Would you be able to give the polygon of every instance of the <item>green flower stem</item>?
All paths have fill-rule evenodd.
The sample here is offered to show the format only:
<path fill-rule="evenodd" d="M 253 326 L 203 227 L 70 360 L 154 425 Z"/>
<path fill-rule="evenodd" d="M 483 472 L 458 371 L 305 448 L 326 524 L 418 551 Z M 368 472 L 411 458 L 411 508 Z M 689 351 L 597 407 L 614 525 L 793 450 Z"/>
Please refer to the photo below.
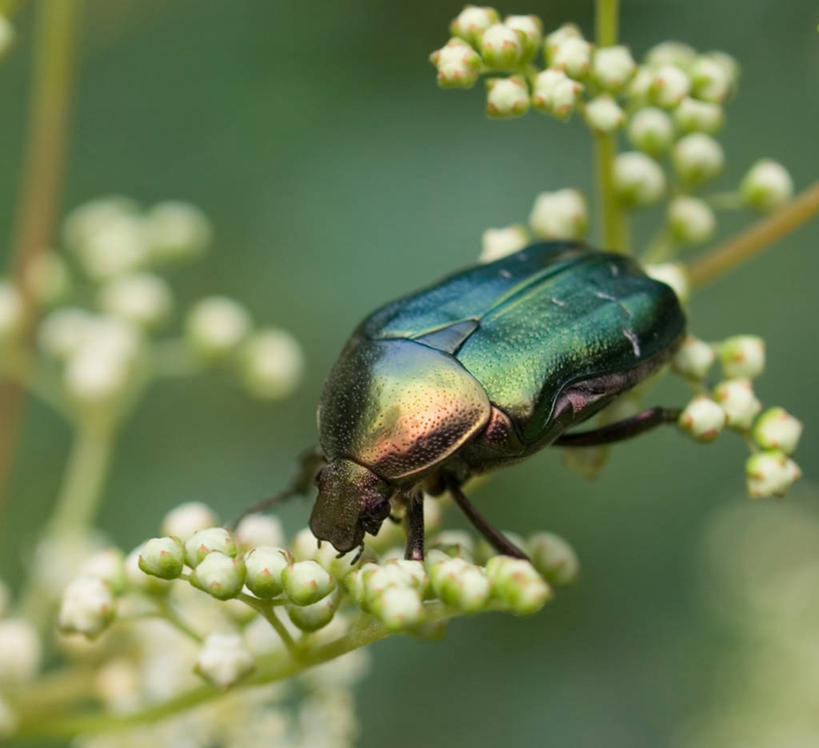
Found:
<path fill-rule="evenodd" d="M 765 218 L 701 256 L 690 265 L 689 274 L 692 287 L 699 287 L 711 281 L 761 252 L 775 242 L 819 214 L 819 181 L 815 183 L 800 193 L 791 201 L 769 216 Z"/>
<path fill-rule="evenodd" d="M 41 541 L 46 542 L 83 534 L 90 526 L 94 520 L 102 489 L 110 464 L 115 438 L 115 421 L 103 418 L 84 418 L 79 421 L 57 501 Z M 41 582 L 30 578 L 21 599 L 21 613 L 40 628 L 49 622 L 46 606 L 51 606 L 48 597 L 41 588 Z"/>
<path fill-rule="evenodd" d="M 743 208 L 744 206 L 741 194 L 735 191 L 727 191 L 712 194 L 703 197 L 706 203 L 715 210 L 738 210 Z"/>
<path fill-rule="evenodd" d="M 278 616 L 274 609 L 273 603 L 262 601 L 245 594 L 241 594 L 238 598 L 250 607 L 256 610 L 270 623 L 281 639 L 287 649 L 292 656 L 297 659 L 302 659 L 302 652 Z"/>
<path fill-rule="evenodd" d="M 198 643 L 202 643 L 204 639 L 201 635 L 190 627 L 181 617 L 176 609 L 167 601 L 164 601 L 159 604 L 158 617 L 168 622 L 172 625 L 179 631 Z"/>
<path fill-rule="evenodd" d="M 628 231 L 625 212 L 617 197 L 614 185 L 613 168 L 617 150 L 615 136 L 611 134 L 594 134 L 594 141 L 597 191 L 603 231 L 603 248 L 630 254 Z M 597 45 L 601 47 L 611 46 L 617 43 L 619 0 L 596 0 L 595 20 Z"/>

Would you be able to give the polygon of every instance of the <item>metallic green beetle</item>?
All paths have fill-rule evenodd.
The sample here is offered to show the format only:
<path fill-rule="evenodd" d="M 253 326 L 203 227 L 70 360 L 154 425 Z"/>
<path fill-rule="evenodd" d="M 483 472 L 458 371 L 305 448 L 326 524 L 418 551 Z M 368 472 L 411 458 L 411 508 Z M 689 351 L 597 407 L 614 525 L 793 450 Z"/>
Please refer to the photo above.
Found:
<path fill-rule="evenodd" d="M 460 486 L 473 475 L 515 463 L 552 444 L 580 446 L 615 442 L 676 418 L 678 411 L 656 407 L 623 422 L 578 434 L 563 432 L 590 417 L 666 362 L 684 334 L 685 317 L 671 288 L 646 276 L 633 260 L 618 254 L 595 251 L 572 241 L 537 243 L 502 259 L 460 271 L 429 287 L 381 307 L 358 325 L 326 380 L 318 412 L 320 452 L 316 462 L 306 461 L 306 474 L 315 474 L 319 492 L 309 523 L 317 539 L 330 541 L 341 554 L 362 545 L 365 533 L 375 534 L 396 503 L 406 507 L 407 558 L 423 559 L 423 490 L 435 495 L 449 491 L 473 523 L 500 552 L 519 557 L 524 554 L 485 521 L 465 498 Z M 303 478 L 290 493 L 304 491 L 309 483 Z"/>

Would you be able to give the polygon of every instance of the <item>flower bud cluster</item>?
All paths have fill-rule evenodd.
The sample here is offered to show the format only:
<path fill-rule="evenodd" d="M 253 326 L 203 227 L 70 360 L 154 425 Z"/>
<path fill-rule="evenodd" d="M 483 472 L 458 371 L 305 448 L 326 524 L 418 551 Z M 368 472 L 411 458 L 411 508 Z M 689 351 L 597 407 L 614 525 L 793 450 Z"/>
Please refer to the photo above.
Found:
<path fill-rule="evenodd" d="M 690 401 L 679 417 L 678 426 L 697 441 L 713 441 L 725 427 L 741 432 L 752 453 L 746 463 L 747 486 L 751 497 L 783 496 L 801 473 L 799 467 L 790 457 L 796 448 L 803 429 L 802 423 L 781 407 L 768 408 L 760 416 L 763 406 L 754 392 L 752 380 L 762 374 L 765 366 L 765 343 L 760 337 L 749 335 L 737 335 L 716 344 L 709 344 L 689 334 L 674 354 L 672 367 L 701 392 Z M 718 358 L 724 378 L 707 395 L 705 380 L 711 368 Z"/>

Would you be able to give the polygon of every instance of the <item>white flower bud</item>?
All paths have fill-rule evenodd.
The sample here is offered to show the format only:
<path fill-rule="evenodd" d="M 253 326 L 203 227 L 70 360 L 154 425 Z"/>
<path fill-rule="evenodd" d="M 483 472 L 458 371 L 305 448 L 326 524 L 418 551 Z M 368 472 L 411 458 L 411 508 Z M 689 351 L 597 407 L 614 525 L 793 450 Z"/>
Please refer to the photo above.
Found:
<path fill-rule="evenodd" d="M 146 216 L 146 231 L 152 259 L 158 262 L 183 260 L 200 256 L 211 243 L 212 231 L 209 219 L 198 207 L 182 201 L 167 201 L 152 206 Z"/>
<path fill-rule="evenodd" d="M 765 364 L 765 344 L 761 337 L 750 335 L 738 335 L 725 340 L 719 347 L 718 353 L 723 372 L 727 378 L 743 378 L 752 379 L 758 376 L 763 372 Z"/>
<path fill-rule="evenodd" d="M 179 538 L 184 543 L 196 532 L 218 525 L 218 518 L 210 508 L 201 502 L 186 502 L 176 507 L 166 514 L 161 525 L 161 530 L 163 534 Z"/>
<path fill-rule="evenodd" d="M 481 7 L 468 4 L 453 21 L 450 26 L 450 32 L 454 35 L 475 44 L 479 43 L 483 34 L 489 27 L 498 22 L 499 16 L 496 10 L 490 7 Z"/>
<path fill-rule="evenodd" d="M 590 68 L 592 52 L 592 45 L 583 39 L 575 37 L 568 37 L 558 44 L 550 58 L 550 66 L 564 71 L 569 77 L 577 79 L 586 75 Z"/>
<path fill-rule="evenodd" d="M 121 594 L 126 588 L 127 580 L 125 575 L 124 556 L 120 549 L 113 547 L 98 550 L 82 564 L 79 570 L 79 575 L 99 578 L 107 584 L 115 596 Z"/>
<path fill-rule="evenodd" d="M 294 391 L 303 377 L 304 369 L 304 358 L 300 344 L 290 333 L 279 329 L 266 329 L 255 334 L 241 346 L 241 372 L 243 381 L 249 392 L 256 397 L 263 399 L 279 399 L 287 396 Z"/>
<path fill-rule="evenodd" d="M 394 564 L 379 565 L 368 563 L 363 566 L 361 572 L 361 587 L 362 599 L 371 607 L 377 604 L 377 600 L 387 588 L 395 586 L 402 587 L 416 587 L 415 579 L 409 572 Z"/>
<path fill-rule="evenodd" d="M 408 584 L 417 588 L 423 593 L 429 585 L 429 579 L 422 561 L 410 560 L 402 558 L 398 558 L 386 562 L 385 566 L 389 567 L 394 566 L 403 574 Z"/>
<path fill-rule="evenodd" d="M 672 367 L 680 374 L 692 380 L 703 380 L 716 359 L 716 355 L 712 347 L 708 343 L 688 334 L 672 359 Z"/>
<path fill-rule="evenodd" d="M 532 105 L 540 111 L 551 114 L 561 119 L 567 119 L 574 110 L 582 90 L 582 85 L 568 77 L 563 71 L 550 68 L 537 74 L 533 84 Z"/>
<path fill-rule="evenodd" d="M 315 603 L 302 606 L 289 603 L 286 607 L 288 615 L 292 623 L 299 629 L 306 632 L 314 632 L 326 626 L 332 621 L 338 607 L 340 598 L 339 594 L 330 594 Z"/>
<path fill-rule="evenodd" d="M 244 307 L 229 298 L 218 296 L 212 296 L 199 301 L 189 312 L 186 322 L 186 334 L 189 342 L 195 351 L 206 358 L 221 358 L 233 352 L 247 335 L 252 324 L 250 316 Z"/>
<path fill-rule="evenodd" d="M 126 580 L 134 589 L 145 594 L 159 596 L 167 594 L 170 590 L 172 582 L 146 573 L 140 567 L 140 557 L 143 551 L 144 543 L 130 552 L 126 558 L 124 564 L 124 568 Z"/>
<path fill-rule="evenodd" d="M 667 215 L 669 226 L 673 235 L 678 241 L 686 243 L 698 243 L 706 241 L 713 235 L 716 228 L 716 217 L 708 204 L 701 199 L 685 196 L 680 196 L 672 200 L 668 206 Z"/>
<path fill-rule="evenodd" d="M 210 527 L 195 532 L 185 543 L 185 562 L 194 569 L 210 552 L 219 552 L 230 557 L 235 557 L 237 553 L 237 548 L 234 540 L 229 531 L 221 527 Z"/>
<path fill-rule="evenodd" d="M 64 224 L 65 239 L 70 249 L 74 251 L 88 276 L 95 281 L 106 280 L 122 274 L 133 272 L 143 267 L 149 259 L 149 250 L 144 221 L 135 203 L 124 198 L 113 197 L 93 201 L 71 211 Z"/>
<path fill-rule="evenodd" d="M 484 31 L 480 41 L 479 49 L 484 62 L 490 69 L 505 70 L 515 67 L 522 60 L 524 53 L 524 36 L 504 24 L 496 23 Z"/>
<path fill-rule="evenodd" d="M 538 238 L 546 239 L 559 238 L 580 238 L 585 235 L 588 223 L 588 213 L 585 198 L 580 191 L 573 189 L 564 189 L 553 192 L 543 192 L 537 196 L 529 217 L 529 225 L 533 235 Z"/>
<path fill-rule="evenodd" d="M 696 58 L 690 69 L 693 94 L 698 98 L 705 101 L 716 103 L 722 102 L 730 92 L 732 84 L 730 73 L 725 66 L 708 55 L 703 55 Z"/>
<path fill-rule="evenodd" d="M 139 273 L 116 278 L 101 288 L 99 296 L 99 303 L 102 310 L 113 317 L 118 317 L 137 326 L 149 329 L 156 327 L 169 316 L 172 306 L 172 297 L 169 287 L 163 279 L 155 275 L 147 273 Z"/>
<path fill-rule="evenodd" d="M 388 629 L 395 631 L 413 627 L 423 620 L 424 609 L 420 594 L 417 589 L 411 587 L 389 586 L 377 598 L 373 607 L 373 611 L 380 619 Z"/>
<path fill-rule="evenodd" d="M 195 568 L 191 577 L 191 583 L 198 588 L 221 600 L 225 600 L 235 597 L 242 589 L 245 578 L 245 565 L 242 559 L 229 556 L 218 551 L 212 551 L 205 556 Z"/>
<path fill-rule="evenodd" d="M 703 133 L 691 133 L 679 139 L 672 149 L 672 159 L 675 169 L 682 179 L 689 183 L 697 184 L 710 180 L 721 172 L 724 165 L 724 155 L 720 144 L 710 136 Z"/>
<path fill-rule="evenodd" d="M 658 44 L 651 48 L 646 54 L 645 59 L 647 64 L 658 67 L 668 65 L 675 65 L 684 68 L 690 65 L 694 60 L 696 56 L 696 51 L 690 46 L 684 43 L 676 41 L 666 41 Z"/>
<path fill-rule="evenodd" d="M 306 560 L 316 560 L 319 552 L 319 541 L 308 527 L 301 530 L 294 537 L 290 545 L 294 557 L 297 561 Z"/>
<path fill-rule="evenodd" d="M 4 58 L 14 44 L 16 34 L 14 27 L 8 19 L 4 16 L 0 14 L 0 59 Z"/>
<path fill-rule="evenodd" d="M 669 109 L 678 105 L 689 93 L 691 86 L 690 78 L 684 71 L 675 65 L 663 65 L 654 72 L 649 89 L 649 96 L 654 103 L 661 107 Z"/>
<path fill-rule="evenodd" d="M 50 305 L 54 304 L 64 297 L 70 288 L 70 277 L 65 263 L 59 255 L 52 251 L 48 251 L 38 255 L 26 268 L 25 283 L 34 298 L 44 305 Z"/>
<path fill-rule="evenodd" d="M 524 51 L 522 60 L 526 61 L 531 59 L 537 51 L 543 39 L 543 28 L 541 19 L 535 15 L 510 15 L 505 18 L 504 23 L 507 27 L 517 32 L 521 38 L 523 42 Z"/>
<path fill-rule="evenodd" d="M 803 430 L 803 423 L 780 407 L 772 407 L 764 412 L 754 426 L 752 434 L 756 443 L 764 449 L 775 449 L 791 455 L 795 450 Z"/>
<path fill-rule="evenodd" d="M 662 168 L 650 157 L 640 152 L 622 152 L 616 157 L 614 165 L 614 176 L 615 188 L 621 200 L 628 204 L 635 206 L 642 206 L 655 202 L 661 198 L 666 188 L 666 180 Z"/>
<path fill-rule="evenodd" d="M 146 573 L 164 579 L 173 579 L 178 577 L 182 572 L 184 564 L 184 549 L 180 539 L 173 537 L 151 538 L 143 544 L 139 557 L 139 568 Z"/>
<path fill-rule="evenodd" d="M 13 735 L 18 725 L 18 719 L 11 707 L 4 699 L 0 697 L 0 739 L 4 739 Z M 2 23 L 0 23 L 0 57 L 5 51 L 3 47 L 4 43 L 3 36 Z"/>
<path fill-rule="evenodd" d="M 528 243 L 529 239 L 525 228 L 519 223 L 502 228 L 489 228 L 482 233 L 482 250 L 478 262 L 491 262 L 523 249 Z"/>
<path fill-rule="evenodd" d="M 793 182 L 787 170 L 779 163 L 770 159 L 761 159 L 755 163 L 745 175 L 740 186 L 740 190 L 744 203 L 750 207 L 763 212 L 769 212 L 779 207 L 790 199 L 793 193 Z"/>
<path fill-rule="evenodd" d="M 430 547 L 442 550 L 449 555 L 464 558 L 473 559 L 475 552 L 475 544 L 473 536 L 468 531 L 451 529 L 440 532 L 430 541 Z"/>
<path fill-rule="evenodd" d="M 459 39 L 453 38 L 443 47 L 430 55 L 430 60 L 435 66 L 437 70 L 437 84 L 443 88 L 471 88 L 478 79 L 481 67 L 481 58 L 469 44 Z"/>
<path fill-rule="evenodd" d="M 516 614 L 522 615 L 536 612 L 551 598 L 552 592 L 549 586 L 528 561 L 500 555 L 494 557 L 487 562 L 486 574 L 490 581 L 493 595 L 501 600 Z"/>
<path fill-rule="evenodd" d="M 436 573 L 436 580 L 433 586 L 438 597 L 446 604 L 465 612 L 477 612 L 485 607 L 489 599 L 491 590 L 489 580 L 481 568 L 471 564 L 453 565 L 445 563 L 441 565 L 449 571 Z"/>
<path fill-rule="evenodd" d="M 526 82 L 522 76 L 511 76 L 507 78 L 490 78 L 486 80 L 487 94 L 486 112 L 488 116 L 498 118 L 509 118 L 521 116 L 528 111 L 530 104 L 529 91 Z"/>
<path fill-rule="evenodd" d="M 801 476 L 801 472 L 797 464 L 791 460 L 782 452 L 778 450 L 768 450 L 749 456 L 746 465 L 747 488 L 751 498 L 765 498 L 775 496 L 784 496 L 792 484 Z"/>
<path fill-rule="evenodd" d="M 706 57 L 720 65 L 724 70 L 727 76 L 729 88 L 733 90 L 737 85 L 740 73 L 740 67 L 736 59 L 727 53 L 722 51 L 712 51 L 707 53 Z"/>
<path fill-rule="evenodd" d="M 651 87 L 654 77 L 653 70 L 644 66 L 639 66 L 627 88 L 626 93 L 631 103 L 639 105 L 645 105 L 649 96 Z"/>
<path fill-rule="evenodd" d="M 750 380 L 744 379 L 730 379 L 720 382 L 715 388 L 713 394 L 714 399 L 725 411 L 727 426 L 743 431 L 749 429 L 754 419 L 761 410 L 761 404 L 755 396 Z"/>
<path fill-rule="evenodd" d="M 676 125 L 683 133 L 700 132 L 712 134 L 720 130 L 724 123 L 724 114 L 721 105 L 686 97 L 680 103 L 674 110 L 673 114 Z"/>
<path fill-rule="evenodd" d="M 618 92 L 628 83 L 633 76 L 637 67 L 629 49 L 625 46 L 619 45 L 610 47 L 597 49 L 594 53 L 592 63 L 592 77 L 599 86 L 607 91 Z"/>
<path fill-rule="evenodd" d="M 583 36 L 578 26 L 571 23 L 566 23 L 553 32 L 546 36 L 544 47 L 544 51 L 547 61 L 551 60 L 559 47 L 566 41 L 570 39 L 578 39 L 582 40 Z"/>
<path fill-rule="evenodd" d="M 106 583 L 96 577 L 79 577 L 69 584 L 63 595 L 58 617 L 58 628 L 65 633 L 79 633 L 89 638 L 95 638 L 108 627 L 114 618 L 116 612 L 115 601 L 111 591 Z"/>
<path fill-rule="evenodd" d="M 273 546 L 258 546 L 249 551 L 245 558 L 246 573 L 245 584 L 256 596 L 262 599 L 271 599 L 282 592 L 282 573 L 292 562 L 291 556 L 285 549 Z"/>
<path fill-rule="evenodd" d="M 242 518 L 235 530 L 235 540 L 241 548 L 250 549 L 259 546 L 283 546 L 285 541 L 284 531 L 278 518 L 268 515 L 253 513 Z"/>
<path fill-rule="evenodd" d="M 335 588 L 335 582 L 328 572 L 315 561 L 308 560 L 295 562 L 282 571 L 282 581 L 285 592 L 291 601 L 299 605 L 308 605 L 318 601 L 330 593 Z"/>
<path fill-rule="evenodd" d="M 47 354 L 62 361 L 77 352 L 93 326 L 94 317 L 86 311 L 78 308 L 62 307 L 48 314 L 40 323 L 37 336 L 40 348 Z"/>
<path fill-rule="evenodd" d="M 219 688 L 226 689 L 233 685 L 254 670 L 255 666 L 253 657 L 247 649 L 239 635 L 233 634 L 212 633 L 206 639 L 197 657 L 195 671 L 211 683 Z"/>
<path fill-rule="evenodd" d="M 611 96 L 607 94 L 603 94 L 596 97 L 587 103 L 584 114 L 587 123 L 592 130 L 598 133 L 608 134 L 613 132 L 621 127 L 626 119 L 623 111 Z"/>
<path fill-rule="evenodd" d="M 630 119 L 627 130 L 627 134 L 630 141 L 636 148 L 653 156 L 657 156 L 667 151 L 673 141 L 674 129 L 671 119 L 668 114 L 659 108 L 647 107 L 637 111 Z"/>
<path fill-rule="evenodd" d="M 724 410 L 715 402 L 703 394 L 692 399 L 680 415 L 678 422 L 679 427 L 695 439 L 704 442 L 711 441 L 717 438 L 725 425 L 726 417 Z"/>
<path fill-rule="evenodd" d="M 567 585 L 573 583 L 578 577 L 580 565 L 576 553 L 570 544 L 560 536 L 546 532 L 540 532 L 529 537 L 526 547 L 529 552 L 533 566 L 549 583 L 559 585 Z"/>
<path fill-rule="evenodd" d="M 42 657 L 42 650 L 39 638 L 35 629 L 29 622 L 23 619 L 6 619 L 0 621 L 0 686 L 18 686 L 34 679 L 39 671 Z"/>
<path fill-rule="evenodd" d="M 23 311 L 23 303 L 21 295 L 17 289 L 10 283 L 6 281 L 0 281 L 0 344 L 7 338 L 16 333 L 22 323 Z"/>

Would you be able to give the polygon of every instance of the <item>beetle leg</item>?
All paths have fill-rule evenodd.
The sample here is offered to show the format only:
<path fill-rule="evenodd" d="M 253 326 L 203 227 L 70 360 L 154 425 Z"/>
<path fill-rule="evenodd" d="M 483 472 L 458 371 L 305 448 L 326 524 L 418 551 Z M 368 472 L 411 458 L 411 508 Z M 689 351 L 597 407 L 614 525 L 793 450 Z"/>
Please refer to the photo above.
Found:
<path fill-rule="evenodd" d="M 571 447 L 582 447 L 603 445 L 625 440 L 643 433 L 661 424 L 677 422 L 681 409 L 673 409 L 656 407 L 644 411 L 622 421 L 610 424 L 597 429 L 560 435 L 553 443 L 554 446 Z"/>
<path fill-rule="evenodd" d="M 500 532 L 493 527 L 472 505 L 461 489 L 460 485 L 453 481 L 448 484 L 449 491 L 460 508 L 473 525 L 500 554 L 529 560 L 525 553 L 512 543 Z"/>
<path fill-rule="evenodd" d="M 423 496 L 420 492 L 407 497 L 406 530 L 407 538 L 405 554 L 405 558 L 409 560 L 414 560 L 423 561 L 424 557 L 424 527 Z"/>
<path fill-rule="evenodd" d="M 313 487 L 317 473 L 324 462 L 324 458 L 320 451 L 317 447 L 312 447 L 301 454 L 299 459 L 300 463 L 299 471 L 285 490 L 253 504 L 247 508 L 231 523 L 227 526 L 229 530 L 234 530 L 246 515 L 262 512 L 290 498 L 301 495 L 306 495 Z"/>

